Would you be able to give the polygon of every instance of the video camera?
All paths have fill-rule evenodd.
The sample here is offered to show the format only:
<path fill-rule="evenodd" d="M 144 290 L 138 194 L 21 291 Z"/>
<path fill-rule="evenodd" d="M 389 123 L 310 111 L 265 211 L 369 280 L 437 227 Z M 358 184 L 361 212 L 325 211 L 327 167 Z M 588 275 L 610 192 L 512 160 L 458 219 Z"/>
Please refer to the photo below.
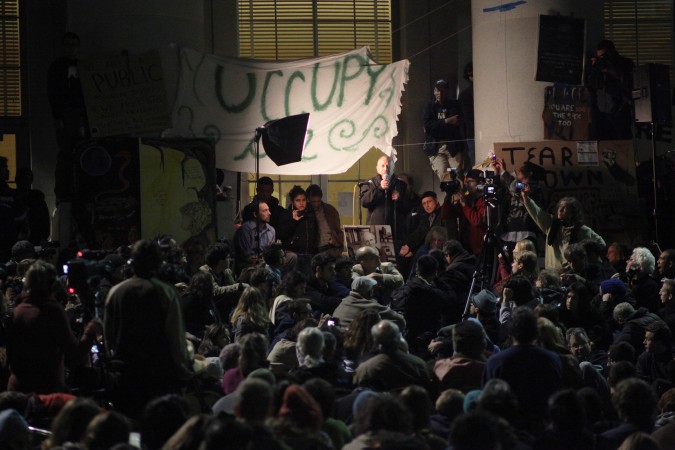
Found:
<path fill-rule="evenodd" d="M 460 182 L 457 178 L 458 176 L 456 168 L 449 168 L 448 171 L 450 175 L 451 179 L 448 181 L 444 181 L 440 183 L 440 189 L 444 192 L 449 195 L 453 195 L 461 190 L 462 186 Z"/>

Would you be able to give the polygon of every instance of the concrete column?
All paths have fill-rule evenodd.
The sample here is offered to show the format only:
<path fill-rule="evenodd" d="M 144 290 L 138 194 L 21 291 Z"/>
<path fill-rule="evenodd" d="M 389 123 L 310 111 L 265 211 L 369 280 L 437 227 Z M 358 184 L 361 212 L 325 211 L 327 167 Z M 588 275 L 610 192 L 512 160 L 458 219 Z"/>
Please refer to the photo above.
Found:
<path fill-rule="evenodd" d="M 476 162 L 481 161 L 487 157 L 495 142 L 519 142 L 543 140 L 544 130 L 542 119 L 544 104 L 544 88 L 552 83 L 535 81 L 537 58 L 539 15 L 562 15 L 586 19 L 586 48 L 591 50 L 602 37 L 602 2 L 573 0 L 540 0 L 524 2 L 514 1 L 472 0 L 472 20 L 476 153 Z"/>

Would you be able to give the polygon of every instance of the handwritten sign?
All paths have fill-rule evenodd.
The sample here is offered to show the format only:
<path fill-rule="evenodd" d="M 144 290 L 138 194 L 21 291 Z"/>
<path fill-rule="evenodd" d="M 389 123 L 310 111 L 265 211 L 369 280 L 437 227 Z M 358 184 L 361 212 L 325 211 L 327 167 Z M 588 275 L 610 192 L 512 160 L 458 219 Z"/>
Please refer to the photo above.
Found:
<path fill-rule="evenodd" d="M 591 110 L 588 90 L 583 87 L 570 87 L 550 86 L 545 88 L 545 105 L 543 114 L 544 130 L 544 139 L 587 140 L 589 127 L 591 120 Z"/>
<path fill-rule="evenodd" d="M 508 143 L 494 143 L 494 151 L 497 156 L 504 159 L 508 170 L 515 170 L 527 161 L 542 167 L 542 176 L 539 182 L 543 189 L 547 202 L 541 207 L 552 208 L 563 196 L 574 196 L 583 203 L 586 218 L 585 222 L 607 239 L 622 240 L 626 242 L 640 241 L 639 231 L 643 213 L 639 208 L 632 141 L 571 142 L 567 141 L 542 141 L 540 142 Z"/>
<path fill-rule="evenodd" d="M 173 114 L 173 125 L 176 132 L 185 137 L 210 137 L 216 141 L 216 166 L 234 171 L 255 171 L 255 153 L 254 133 L 256 129 L 271 120 L 302 113 L 311 113 L 302 160 L 279 168 L 261 151 L 260 172 L 296 175 L 343 173 L 374 146 L 392 157 L 396 154 L 391 144 L 397 133 L 397 117 L 401 110 L 401 95 L 408 76 L 408 60 L 380 66 L 371 58 L 367 46 L 349 53 L 293 62 L 265 62 L 218 57 L 183 48 L 181 54 L 181 75 L 177 99 Z"/>
<path fill-rule="evenodd" d="M 151 51 L 137 55 L 116 55 L 105 58 L 87 59 L 80 62 L 78 66 L 80 73 L 91 135 L 95 137 L 136 134 L 163 130 L 170 126 L 168 105 L 160 57 L 158 51 Z"/>

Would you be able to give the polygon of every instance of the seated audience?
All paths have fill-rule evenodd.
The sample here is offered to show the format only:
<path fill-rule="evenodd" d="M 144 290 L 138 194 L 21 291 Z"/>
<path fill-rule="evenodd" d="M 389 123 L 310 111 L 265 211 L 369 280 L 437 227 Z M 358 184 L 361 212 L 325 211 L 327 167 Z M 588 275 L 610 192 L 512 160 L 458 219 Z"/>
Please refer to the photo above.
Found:
<path fill-rule="evenodd" d="M 400 329 L 405 329 L 406 321 L 402 315 L 379 303 L 372 297 L 374 289 L 377 283 L 374 279 L 366 276 L 363 276 L 352 279 L 350 294 L 343 299 L 333 313 L 333 317 L 338 320 L 338 324 L 341 331 L 345 332 L 349 329 L 351 324 L 362 311 L 367 310 L 371 310 L 377 312 L 382 319 L 390 320 L 396 323 Z"/>
<path fill-rule="evenodd" d="M 430 383 L 430 374 L 425 362 L 420 358 L 402 351 L 400 347 L 402 338 L 398 326 L 391 321 L 383 320 L 372 327 L 371 332 L 379 353 L 366 361 L 362 362 L 356 370 L 353 381 L 357 386 L 366 387 L 380 391 L 387 391 L 398 388 L 403 388 L 411 384 L 416 384 L 427 388 Z"/>

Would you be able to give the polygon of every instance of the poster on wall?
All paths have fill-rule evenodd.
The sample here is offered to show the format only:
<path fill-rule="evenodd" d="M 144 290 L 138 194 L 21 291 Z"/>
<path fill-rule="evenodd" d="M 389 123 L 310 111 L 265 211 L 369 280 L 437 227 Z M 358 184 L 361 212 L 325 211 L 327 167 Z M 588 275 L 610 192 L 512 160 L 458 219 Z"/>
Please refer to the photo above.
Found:
<path fill-rule="evenodd" d="M 129 135 L 161 131 L 170 126 L 169 109 L 160 56 L 156 49 L 142 54 L 121 54 L 83 60 L 78 63 L 78 69 L 84 95 L 90 132 L 93 137 L 115 136 L 124 134 Z"/>
<path fill-rule="evenodd" d="M 539 26 L 536 81 L 542 81 L 572 85 L 582 85 L 585 42 L 585 19 L 555 15 L 539 15 Z"/>
<path fill-rule="evenodd" d="M 390 225 L 356 225 L 352 226 L 344 226 L 345 236 L 346 236 L 348 255 L 355 260 L 355 253 L 360 247 L 369 246 L 377 249 L 381 262 L 395 262 L 395 254 L 393 237 Z"/>
<path fill-rule="evenodd" d="M 203 249 L 216 240 L 215 198 L 215 159 L 213 145 L 207 140 L 115 138 L 103 138 L 84 141 L 75 150 L 74 188 L 78 194 L 73 200 L 73 222 L 81 246 L 94 249 L 113 249 L 119 246 L 132 244 L 139 239 L 170 235 L 186 251 Z"/>
<path fill-rule="evenodd" d="M 144 139 L 140 143 L 140 158 L 139 165 L 142 176 L 140 182 L 140 197 L 142 205 L 141 220 L 142 226 L 141 233 L 143 237 L 152 237 L 167 234 L 171 235 L 176 242 L 187 251 L 196 246 L 205 248 L 217 238 L 215 207 L 215 158 L 213 146 L 209 141 L 197 139 Z"/>
<path fill-rule="evenodd" d="M 102 138 L 83 141 L 74 149 L 74 165 L 73 192 L 77 193 L 73 200 L 72 212 L 76 238 L 81 248 L 102 249 L 111 249 L 132 243 L 140 237 L 140 185 L 138 152 L 139 146 L 139 138 Z"/>
<path fill-rule="evenodd" d="M 497 156 L 504 159 L 508 170 L 515 170 L 527 161 L 542 167 L 544 175 L 542 180 L 538 180 L 543 190 L 546 205 L 539 205 L 551 211 L 559 199 L 566 196 L 572 196 L 580 200 L 584 207 L 585 223 L 603 236 L 609 242 L 616 240 L 624 242 L 640 242 L 643 238 L 640 234 L 644 214 L 639 205 L 632 141 L 543 141 L 539 142 L 494 143 L 494 151 Z"/>

